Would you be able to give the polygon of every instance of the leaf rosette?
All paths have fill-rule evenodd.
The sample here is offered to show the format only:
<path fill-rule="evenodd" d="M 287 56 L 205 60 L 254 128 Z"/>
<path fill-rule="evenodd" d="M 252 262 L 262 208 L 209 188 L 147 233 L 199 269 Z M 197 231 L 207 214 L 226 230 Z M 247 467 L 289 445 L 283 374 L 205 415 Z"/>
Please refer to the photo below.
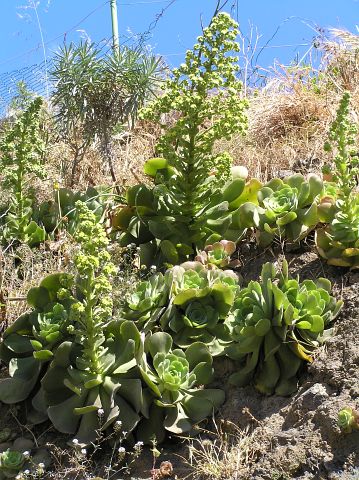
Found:
<path fill-rule="evenodd" d="M 236 245 L 234 242 L 226 240 L 221 240 L 220 242 L 216 242 L 211 245 L 207 245 L 204 250 L 199 253 L 194 260 L 201 263 L 206 266 L 210 269 L 217 268 L 222 268 L 229 267 L 233 268 L 237 267 L 241 263 L 237 260 L 231 260 L 231 256 L 233 255 L 236 250 Z"/>
<path fill-rule="evenodd" d="M 48 370 L 42 381 L 42 388 L 35 405 L 40 411 L 46 412 L 56 429 L 61 432 L 74 435 L 80 445 L 87 445 L 96 439 L 97 432 L 105 430 L 117 420 L 122 420 L 123 430 L 129 432 L 133 431 L 140 419 L 143 406 L 141 381 L 136 367 L 138 358 L 141 353 L 141 341 L 140 334 L 132 321 L 125 321 L 120 326 L 115 322 L 111 323 L 106 330 L 106 340 L 103 344 L 103 352 L 97 372 L 91 372 L 82 362 L 80 346 L 69 342 L 64 342 L 60 345 Z"/>
<path fill-rule="evenodd" d="M 281 272 L 276 273 L 274 266 L 270 263 L 263 265 L 261 282 L 252 281 L 237 294 L 233 309 L 234 313 L 231 318 L 232 334 L 237 344 L 229 346 L 226 351 L 229 357 L 240 361 L 239 371 L 232 375 L 231 381 L 238 385 L 244 385 L 253 380 L 257 389 L 266 394 L 289 395 L 297 389 L 297 376 L 303 361 L 312 362 L 312 352 L 330 335 L 329 325 L 338 314 L 342 306 L 342 301 L 337 301 L 330 294 L 331 285 L 328 279 L 309 280 L 301 281 L 289 278 L 287 265 L 285 261 Z"/>
<path fill-rule="evenodd" d="M 353 193 L 346 203 L 342 200 L 337 200 L 335 205 L 336 211 L 332 219 L 330 224 L 317 230 L 316 235 L 316 244 L 319 254 L 326 259 L 328 264 L 333 265 L 347 267 L 354 269 L 359 268 L 359 194 Z"/>
<path fill-rule="evenodd" d="M 137 286 L 134 292 L 129 295 L 126 299 L 121 314 L 121 319 L 135 321 L 138 326 L 144 331 L 150 330 L 158 324 L 158 320 L 162 314 L 165 308 L 168 304 L 168 293 L 169 289 L 162 274 L 163 273 L 156 273 L 147 280 L 140 282 Z"/>
<path fill-rule="evenodd" d="M 8 449 L 0 454 L 0 479 L 9 478 L 15 478 L 22 469 L 26 460 L 25 456 L 21 452 L 13 450 Z"/>
<path fill-rule="evenodd" d="M 323 182 L 318 176 L 313 174 L 309 176 L 307 182 L 302 175 L 298 174 L 284 178 L 284 180 L 276 179 L 271 180 L 258 191 L 259 215 L 257 222 L 257 237 L 258 243 L 262 246 L 267 246 L 276 238 L 287 240 L 293 242 L 298 242 L 304 238 L 317 224 L 319 220 L 318 213 L 318 206 L 320 195 L 323 189 Z"/>
<path fill-rule="evenodd" d="M 225 346 L 231 343 L 230 331 L 226 323 L 226 319 L 234 301 L 235 294 L 239 287 L 237 275 L 232 271 L 208 270 L 198 262 L 185 262 L 184 264 L 174 267 L 166 273 L 167 281 L 171 283 L 169 303 L 168 307 L 160 319 L 162 330 L 171 332 L 176 345 L 182 348 L 188 347 L 194 342 L 200 341 L 207 345 L 212 355 L 220 355 L 224 350 Z"/>
<path fill-rule="evenodd" d="M 69 312 L 73 299 L 70 288 L 72 287 L 73 276 L 65 273 L 59 273 L 50 275 L 43 279 L 39 286 L 29 290 L 27 297 L 28 304 L 34 308 L 30 313 L 22 315 L 5 330 L 0 347 L 0 358 L 9 365 L 10 378 L 0 380 L 0 400 L 6 403 L 15 403 L 25 400 L 36 390 L 39 377 L 44 367 L 52 357 L 61 341 L 69 337 L 69 333 L 67 329 L 69 325 Z"/>
<path fill-rule="evenodd" d="M 359 415 L 353 408 L 347 407 L 343 409 L 338 413 L 338 425 L 341 430 L 345 433 L 352 433 L 353 430 L 359 430 Z"/>
<path fill-rule="evenodd" d="M 130 188 L 126 196 L 127 204 L 116 213 L 116 224 L 121 232 L 120 243 L 124 246 L 133 242 L 141 248 L 141 262 L 147 264 L 167 264 L 176 265 L 186 260 L 207 245 L 225 237 L 230 226 L 231 240 L 237 241 L 245 231 L 232 223 L 232 212 L 242 201 L 241 195 L 244 190 L 246 173 L 244 169 L 231 172 L 232 159 L 226 151 L 215 155 L 214 146 L 217 139 L 230 137 L 234 133 L 244 133 L 247 127 L 245 112 L 248 103 L 239 94 L 242 86 L 236 75 L 238 58 L 232 54 L 240 49 L 235 39 L 238 32 L 238 24 L 226 14 L 220 12 L 203 31 L 193 49 L 188 51 L 184 62 L 163 85 L 163 92 L 143 110 L 142 117 L 161 124 L 163 115 L 175 113 L 175 122 L 164 131 L 156 146 L 157 153 L 161 156 L 148 160 L 144 167 L 144 172 L 154 179 L 155 184 L 151 189 L 142 184 Z"/>
<path fill-rule="evenodd" d="M 154 434 L 160 443 L 165 437 L 165 432 L 180 434 L 191 432 L 194 424 L 200 422 L 213 413 L 224 402 L 224 394 L 223 390 L 200 388 L 212 381 L 213 371 L 211 354 L 205 345 L 200 342 L 193 343 L 185 352 L 180 349 L 172 349 L 173 340 L 169 334 L 162 332 L 157 332 L 147 338 L 145 344 L 145 353 L 141 366 L 142 377 L 147 387 L 145 397 L 150 406 L 148 417 L 140 422 L 137 436 L 148 443 Z"/>

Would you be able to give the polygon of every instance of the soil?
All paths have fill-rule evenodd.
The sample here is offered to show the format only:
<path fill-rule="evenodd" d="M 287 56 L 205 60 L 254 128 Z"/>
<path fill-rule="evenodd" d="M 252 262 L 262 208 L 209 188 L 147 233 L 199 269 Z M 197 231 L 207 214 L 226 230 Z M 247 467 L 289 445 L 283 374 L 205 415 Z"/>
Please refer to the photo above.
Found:
<path fill-rule="evenodd" d="M 266 397 L 256 392 L 252 386 L 237 388 L 229 386 L 226 381 L 233 369 L 233 363 L 227 359 L 218 359 L 216 384 L 225 388 L 227 399 L 217 417 L 236 424 L 242 429 L 249 428 L 254 434 L 253 450 L 255 459 L 248 467 L 249 473 L 235 479 L 264 480 L 311 480 L 355 480 L 359 480 L 359 431 L 348 434 L 342 433 L 337 425 L 337 415 L 341 409 L 349 406 L 359 411 L 359 273 L 327 265 L 317 256 L 312 245 L 308 244 L 298 251 L 283 251 L 280 245 L 260 253 L 253 242 L 249 242 L 239 251 L 243 265 L 240 271 L 245 283 L 259 276 L 263 262 L 281 260 L 284 254 L 288 261 L 291 275 L 299 275 L 300 279 L 324 276 L 332 280 L 334 295 L 344 298 L 344 307 L 334 326 L 334 336 L 317 352 L 314 362 L 301 374 L 299 391 L 290 398 L 272 396 Z M 170 460 L 179 479 L 185 478 L 191 472 L 181 459 L 188 451 L 184 440 L 170 440 L 161 446 L 162 454 L 158 462 Z M 132 478 L 151 478 L 152 452 L 145 451 L 135 463 Z M 26 428 L 20 428 L 7 406 L 1 405 L 0 410 L 0 429 L 6 426 L 18 429 L 26 437 Z M 65 444 L 65 439 L 51 432 L 43 434 L 41 443 L 47 442 Z"/>
<path fill-rule="evenodd" d="M 300 279 L 324 277 L 331 279 L 334 294 L 343 298 L 344 308 L 335 322 L 334 335 L 317 353 L 314 361 L 302 375 L 299 391 L 290 398 L 273 397 L 265 397 L 255 392 L 252 387 L 240 388 L 230 388 L 227 392 L 227 401 L 221 413 L 224 417 L 243 427 L 253 420 L 248 416 L 247 407 L 256 421 L 253 428 L 258 432 L 257 443 L 258 456 L 250 477 L 257 480 L 285 479 L 359 479 L 359 432 L 343 435 L 337 425 L 337 414 L 343 408 L 347 406 L 359 409 L 359 273 L 349 272 L 345 269 L 326 265 L 308 245 L 305 252 L 285 253 L 292 275 L 299 275 Z M 263 263 L 280 257 L 283 253 L 279 249 L 252 256 L 252 260 L 246 262 L 241 271 L 245 281 L 258 277 Z"/>

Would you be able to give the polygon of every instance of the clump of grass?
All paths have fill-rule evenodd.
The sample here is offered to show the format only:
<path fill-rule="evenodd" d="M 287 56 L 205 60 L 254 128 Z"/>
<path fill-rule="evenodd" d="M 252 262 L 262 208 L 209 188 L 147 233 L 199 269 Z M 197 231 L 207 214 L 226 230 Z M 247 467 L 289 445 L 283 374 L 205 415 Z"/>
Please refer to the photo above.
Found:
<path fill-rule="evenodd" d="M 188 447 L 188 460 L 184 460 L 192 468 L 191 477 L 195 480 L 242 480 L 250 478 L 250 468 L 256 458 L 256 451 L 254 445 L 254 434 L 247 429 L 242 429 L 230 421 L 221 421 L 215 424 L 215 431 L 202 430 L 198 438 L 192 439 Z"/>
<path fill-rule="evenodd" d="M 73 440 L 73 445 L 66 448 L 54 443 L 47 443 L 46 447 L 52 458 L 52 465 L 46 473 L 46 478 L 57 480 L 71 479 L 72 480 L 109 480 L 121 478 L 117 475 L 126 476 L 131 474 L 132 468 L 142 454 L 143 450 L 143 442 L 139 441 L 132 446 L 128 446 L 125 441 L 127 432 L 123 431 L 121 421 L 115 421 L 112 430 L 104 436 L 103 432 L 98 431 L 96 441 L 88 448 L 84 448 L 79 445 L 76 439 Z"/>

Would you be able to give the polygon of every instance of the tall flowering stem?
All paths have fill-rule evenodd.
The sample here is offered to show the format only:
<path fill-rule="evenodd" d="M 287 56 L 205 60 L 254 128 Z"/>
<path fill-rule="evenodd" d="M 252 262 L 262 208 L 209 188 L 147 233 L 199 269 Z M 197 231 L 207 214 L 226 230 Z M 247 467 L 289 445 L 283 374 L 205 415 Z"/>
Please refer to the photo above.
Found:
<path fill-rule="evenodd" d="M 111 294 L 112 289 L 110 278 L 116 271 L 115 266 L 110 261 L 110 255 L 107 250 L 109 241 L 103 228 L 97 221 L 96 217 L 83 202 L 76 202 L 79 219 L 79 228 L 74 237 L 80 246 L 74 260 L 78 273 L 77 283 L 81 300 L 72 305 L 71 317 L 74 322 L 78 342 L 83 345 L 82 358 L 77 361 L 79 367 L 93 374 L 102 374 L 104 367 L 101 359 L 107 351 L 103 346 L 105 339 L 103 331 L 105 327 L 111 319 L 113 306 Z"/>

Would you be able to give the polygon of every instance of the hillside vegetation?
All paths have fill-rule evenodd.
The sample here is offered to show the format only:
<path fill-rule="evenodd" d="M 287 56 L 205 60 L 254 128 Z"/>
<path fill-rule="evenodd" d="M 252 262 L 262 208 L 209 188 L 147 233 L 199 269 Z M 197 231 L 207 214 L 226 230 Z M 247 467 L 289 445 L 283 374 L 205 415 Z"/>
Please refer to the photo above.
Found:
<path fill-rule="evenodd" d="M 329 38 L 315 44 L 319 60 L 313 65 L 274 66 L 262 82 L 260 69 L 255 70 L 257 77 L 240 67 L 246 59 L 238 44 L 238 25 L 228 14 L 220 13 L 213 18 L 179 67 L 169 72 L 161 60 L 139 48 L 126 48 L 104 55 L 89 43 L 66 46 L 56 56 L 52 75 L 54 90 L 49 102 L 31 93 L 21 83 L 0 131 L 0 334 L 0 478 L 106 480 L 128 478 L 222 480 L 359 479 L 359 345 L 356 333 L 359 327 L 359 136 L 359 36 L 333 29 Z"/>

